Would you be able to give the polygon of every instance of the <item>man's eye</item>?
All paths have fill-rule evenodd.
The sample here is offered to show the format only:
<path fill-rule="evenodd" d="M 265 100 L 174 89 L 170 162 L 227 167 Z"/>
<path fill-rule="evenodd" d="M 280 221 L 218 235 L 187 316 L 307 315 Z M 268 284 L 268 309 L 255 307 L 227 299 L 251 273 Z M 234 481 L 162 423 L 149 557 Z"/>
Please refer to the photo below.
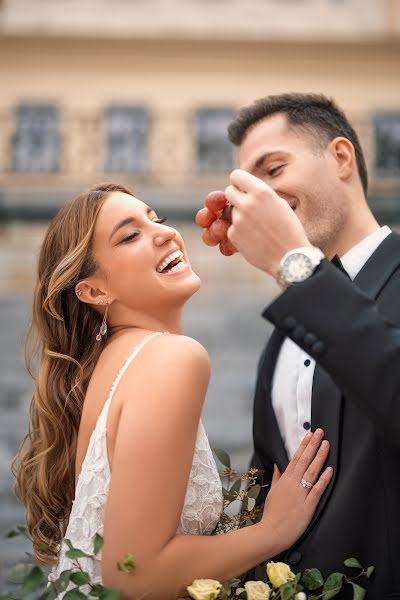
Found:
<path fill-rule="evenodd" d="M 167 221 L 167 217 L 163 217 L 159 218 L 157 217 L 151 220 L 154 222 L 160 224 L 162 224 Z"/>
<path fill-rule="evenodd" d="M 268 170 L 268 175 L 272 177 L 277 174 L 278 174 L 281 169 L 282 169 L 284 165 L 280 165 Z"/>

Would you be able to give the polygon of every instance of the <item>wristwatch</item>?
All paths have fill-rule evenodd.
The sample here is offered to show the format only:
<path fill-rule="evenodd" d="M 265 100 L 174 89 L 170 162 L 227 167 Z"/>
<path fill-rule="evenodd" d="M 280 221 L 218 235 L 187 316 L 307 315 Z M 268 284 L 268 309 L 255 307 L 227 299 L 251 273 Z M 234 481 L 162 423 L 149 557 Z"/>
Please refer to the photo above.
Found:
<path fill-rule="evenodd" d="M 316 268 L 324 257 L 324 255 L 319 248 L 311 246 L 307 246 L 305 247 L 295 248 L 284 255 L 280 262 L 280 266 L 276 280 L 279 285 L 284 289 L 294 283 L 298 283 L 304 281 L 312 275 Z"/>

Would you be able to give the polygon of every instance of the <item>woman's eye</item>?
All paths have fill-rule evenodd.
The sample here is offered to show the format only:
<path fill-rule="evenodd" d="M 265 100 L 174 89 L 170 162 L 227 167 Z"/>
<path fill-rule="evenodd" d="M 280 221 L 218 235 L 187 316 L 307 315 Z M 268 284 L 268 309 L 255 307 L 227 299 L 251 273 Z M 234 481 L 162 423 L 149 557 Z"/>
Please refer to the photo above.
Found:
<path fill-rule="evenodd" d="M 123 239 L 120 243 L 123 243 L 131 240 L 135 238 L 139 235 L 139 232 L 135 232 L 131 234 Z"/>
<path fill-rule="evenodd" d="M 157 218 L 159 217 L 152 219 L 152 221 L 158 224 L 162 224 L 167 221 L 167 217 L 165 217 Z"/>

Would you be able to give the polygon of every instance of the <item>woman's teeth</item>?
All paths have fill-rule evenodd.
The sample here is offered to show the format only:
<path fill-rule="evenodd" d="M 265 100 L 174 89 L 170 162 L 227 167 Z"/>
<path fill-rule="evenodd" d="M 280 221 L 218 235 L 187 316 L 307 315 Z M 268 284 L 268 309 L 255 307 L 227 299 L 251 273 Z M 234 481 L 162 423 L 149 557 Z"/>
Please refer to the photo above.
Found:
<path fill-rule="evenodd" d="M 183 253 L 179 250 L 178 250 L 169 255 L 157 268 L 157 272 L 161 273 L 174 261 L 178 259 L 182 259 L 183 257 Z M 173 271 L 180 263 L 176 265 L 167 271 L 169 272 Z M 183 263 L 183 267 L 184 265 L 186 263 Z"/>

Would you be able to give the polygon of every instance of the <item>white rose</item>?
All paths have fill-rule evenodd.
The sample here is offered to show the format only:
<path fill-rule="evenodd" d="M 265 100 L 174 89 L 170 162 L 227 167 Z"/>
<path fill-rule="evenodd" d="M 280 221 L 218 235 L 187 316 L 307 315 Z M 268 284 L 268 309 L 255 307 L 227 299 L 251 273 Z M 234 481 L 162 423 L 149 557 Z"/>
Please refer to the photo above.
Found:
<path fill-rule="evenodd" d="M 245 590 L 247 594 L 247 600 L 268 600 L 270 596 L 271 589 L 269 585 L 261 581 L 249 581 L 245 583 Z"/>
<path fill-rule="evenodd" d="M 219 581 L 215 580 L 207 579 L 198 579 L 193 582 L 187 589 L 189 596 L 195 600 L 215 600 L 218 596 L 222 585 Z"/>
<path fill-rule="evenodd" d="M 307 597 L 305 593 L 303 592 L 299 592 L 294 596 L 294 600 L 307 600 Z"/>
<path fill-rule="evenodd" d="M 269 579 L 271 583 L 274 588 L 278 588 L 289 581 L 294 579 L 295 576 L 288 565 L 282 562 L 269 562 L 267 565 L 267 574 Z"/>

